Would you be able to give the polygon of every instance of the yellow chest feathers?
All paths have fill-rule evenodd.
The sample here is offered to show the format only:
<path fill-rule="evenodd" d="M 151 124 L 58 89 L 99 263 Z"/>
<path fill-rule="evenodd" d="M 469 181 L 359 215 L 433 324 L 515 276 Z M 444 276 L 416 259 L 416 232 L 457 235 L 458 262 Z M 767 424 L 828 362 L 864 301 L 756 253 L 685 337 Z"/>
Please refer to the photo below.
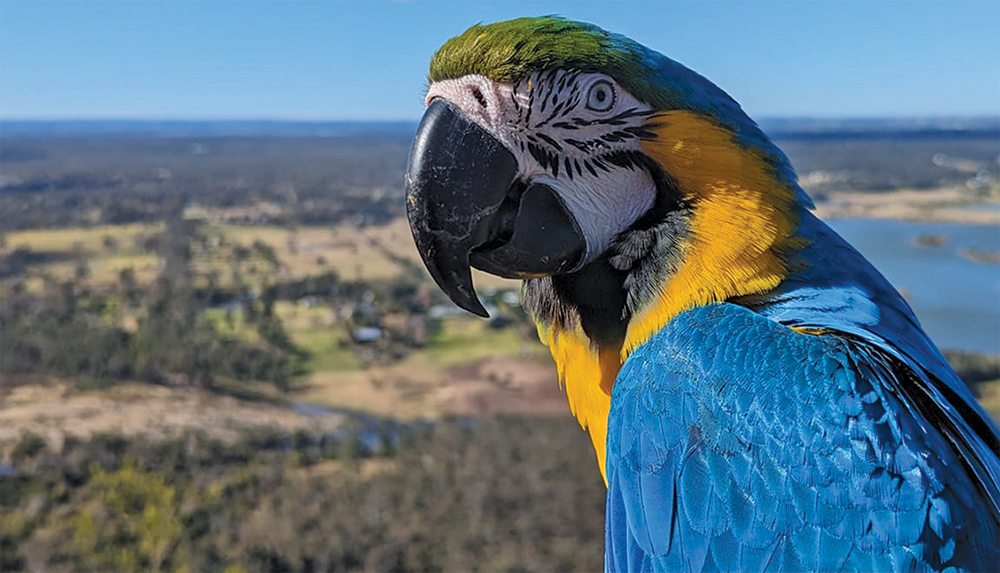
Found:
<path fill-rule="evenodd" d="M 597 348 L 579 328 L 571 332 L 540 328 L 540 336 L 552 353 L 573 414 L 591 435 L 603 476 L 605 472 L 605 443 L 612 388 L 620 367 L 629 354 L 684 310 L 738 296 L 765 292 L 777 286 L 786 276 L 785 254 L 802 246 L 793 234 L 799 223 L 794 213 L 795 191 L 789 184 L 780 182 L 762 151 L 745 147 L 735 140 L 733 133 L 703 116 L 686 110 L 662 113 L 650 120 L 657 137 L 643 143 L 644 150 L 678 185 L 691 212 L 690 229 L 680 267 L 664 281 L 657 296 L 631 318 L 623 345 L 613 348 Z"/>

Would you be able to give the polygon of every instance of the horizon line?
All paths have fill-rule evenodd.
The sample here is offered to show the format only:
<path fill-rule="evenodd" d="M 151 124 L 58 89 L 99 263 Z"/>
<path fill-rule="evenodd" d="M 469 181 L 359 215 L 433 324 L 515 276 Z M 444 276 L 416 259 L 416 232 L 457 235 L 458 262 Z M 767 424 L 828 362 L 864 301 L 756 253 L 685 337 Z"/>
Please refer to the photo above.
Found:
<path fill-rule="evenodd" d="M 227 117 L 223 116 L 175 116 L 167 117 L 145 116 L 40 116 L 8 117 L 0 116 L 0 122 L 228 122 L 275 122 L 298 123 L 348 123 L 353 122 L 376 123 L 390 123 L 419 122 L 421 117 L 403 118 L 342 118 L 259 116 Z M 765 114 L 756 116 L 761 119 L 830 120 L 846 121 L 853 120 L 925 120 L 929 119 L 946 120 L 1000 120 L 1000 112 L 983 112 L 981 113 L 938 113 L 916 114 L 854 114 L 850 115 L 798 114 Z"/>

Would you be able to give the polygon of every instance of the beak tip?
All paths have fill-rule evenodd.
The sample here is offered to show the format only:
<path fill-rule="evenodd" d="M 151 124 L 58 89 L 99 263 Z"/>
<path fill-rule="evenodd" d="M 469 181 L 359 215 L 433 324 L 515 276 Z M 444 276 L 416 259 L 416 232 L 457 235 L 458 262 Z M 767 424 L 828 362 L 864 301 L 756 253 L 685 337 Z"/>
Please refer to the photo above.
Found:
<path fill-rule="evenodd" d="M 490 318 L 489 314 L 471 286 L 471 276 L 468 282 L 469 288 L 463 288 L 460 286 L 453 290 L 446 290 L 446 294 L 461 308 L 467 311 L 483 318 Z"/>
<path fill-rule="evenodd" d="M 491 318 L 488 312 L 480 304 L 478 308 L 466 308 L 466 310 L 474 314 L 483 318 Z"/>

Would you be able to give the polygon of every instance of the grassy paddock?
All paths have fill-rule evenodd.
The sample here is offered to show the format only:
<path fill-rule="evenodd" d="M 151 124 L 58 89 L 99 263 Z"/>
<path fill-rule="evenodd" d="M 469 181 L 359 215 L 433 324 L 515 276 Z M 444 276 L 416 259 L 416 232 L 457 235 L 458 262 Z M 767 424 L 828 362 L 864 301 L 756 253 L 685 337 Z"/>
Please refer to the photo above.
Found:
<path fill-rule="evenodd" d="M 5 279 L 5 283 L 18 279 L 25 279 L 27 288 L 31 291 L 39 290 L 41 283 L 40 276 L 47 275 L 62 280 L 72 279 L 77 273 L 81 262 L 85 263 L 87 280 L 94 285 L 105 286 L 116 282 L 122 269 L 133 268 L 137 281 L 145 283 L 154 279 L 158 272 L 157 256 L 143 252 L 139 243 L 145 238 L 161 233 L 165 228 L 162 224 L 131 224 L 59 229 L 39 229 L 6 233 L 4 247 L 0 249 L 0 256 L 5 256 L 19 249 L 28 249 L 34 253 L 51 257 L 53 261 L 30 265 L 22 276 Z"/>
<path fill-rule="evenodd" d="M 441 366 L 448 366 L 476 361 L 491 357 L 504 356 L 515 357 L 527 353 L 533 355 L 540 355 L 546 351 L 540 344 L 523 338 L 515 328 L 491 329 L 486 321 L 474 318 L 459 317 L 442 321 L 440 330 L 432 337 L 423 353 L 434 363 Z"/>
<path fill-rule="evenodd" d="M 104 225 L 100 226 L 76 228 L 38 229 L 10 232 L 6 233 L 6 245 L 0 250 L 2 254 L 21 247 L 25 247 L 37 252 L 71 252 L 77 247 L 91 253 L 98 253 L 105 250 L 104 243 L 105 237 L 113 237 L 119 244 L 119 249 L 131 250 L 133 246 L 132 241 L 139 236 L 161 233 L 164 229 L 163 223 L 149 224 Z"/>
<path fill-rule="evenodd" d="M 256 267 L 258 279 L 266 281 L 320 275 L 334 270 L 345 280 L 394 280 L 415 272 L 428 281 L 405 220 L 399 219 L 384 225 L 359 228 L 351 225 L 295 227 L 207 224 L 203 231 L 209 235 L 216 235 L 228 244 L 248 248 L 258 241 L 271 247 L 281 263 L 280 269 L 271 269 L 265 261 L 254 259 L 242 263 L 244 272 L 249 266 Z M 69 258 L 78 254 L 87 262 L 91 281 L 97 284 L 111 284 L 122 269 L 132 267 L 141 283 L 154 279 L 157 271 L 156 257 L 137 250 L 137 239 L 162 233 L 164 224 L 128 224 L 77 228 L 39 229 L 6 233 L 6 245 L 0 249 L 1 256 L 20 248 L 29 248 L 32 252 L 64 255 L 63 260 L 32 266 L 28 274 L 46 273 L 65 279 L 76 273 L 77 261 Z M 207 253 L 203 253 L 191 263 L 198 273 L 204 275 L 214 271 L 219 272 L 224 284 L 228 284 L 232 267 L 225 249 L 217 247 Z M 474 271 L 475 284 L 480 288 L 518 288 L 517 282 Z M 104 244 L 109 238 L 117 244 L 113 249 Z"/>
<path fill-rule="evenodd" d="M 403 419 L 433 418 L 463 410 L 462 402 L 456 403 L 456 395 L 479 396 L 481 400 L 502 402 L 521 396 L 520 390 L 494 386 L 499 382 L 493 374 L 480 368 L 485 362 L 507 364 L 530 378 L 533 392 L 540 386 L 556 395 L 547 397 L 545 411 L 565 409 L 564 399 L 558 389 L 554 368 L 545 358 L 547 351 L 540 343 L 522 338 L 515 328 L 493 330 L 481 319 L 460 317 L 442 321 L 441 327 L 423 348 L 414 350 L 399 361 L 364 365 L 359 362 L 357 352 L 365 353 L 365 348 L 355 349 L 341 345 L 346 333 L 333 328 L 288 328 L 291 338 L 310 355 L 304 364 L 308 373 L 296 379 L 296 400 L 396 417 Z M 285 323 L 295 325 L 297 319 Z"/>

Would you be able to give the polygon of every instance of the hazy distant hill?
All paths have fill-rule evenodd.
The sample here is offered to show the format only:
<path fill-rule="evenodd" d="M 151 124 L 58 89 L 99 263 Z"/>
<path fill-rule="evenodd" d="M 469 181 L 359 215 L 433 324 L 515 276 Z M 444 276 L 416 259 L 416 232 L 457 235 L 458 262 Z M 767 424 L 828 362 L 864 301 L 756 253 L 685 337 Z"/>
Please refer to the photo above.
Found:
<path fill-rule="evenodd" d="M 300 190 L 332 183 L 353 188 L 385 188 L 401 195 L 407 154 L 417 125 L 416 121 L 299 121 L 253 120 L 189 121 L 167 120 L 0 120 L 0 161 L 3 165 L 0 194 L 62 190 L 84 191 L 109 185 L 133 190 L 136 182 L 154 178 L 158 187 L 192 189 L 207 182 L 264 181 L 274 185 L 294 183 Z M 925 189 L 958 185 L 984 189 L 1000 179 L 1000 118 L 839 119 L 803 118 L 766 118 L 760 123 L 791 160 L 805 188 L 816 197 L 834 190 L 882 191 L 901 188 Z M 152 173 L 169 174 L 173 182 L 158 180 Z"/>
<path fill-rule="evenodd" d="M 78 120 L 0 120 L 0 137 L 107 135 L 136 136 L 193 137 L 225 136 L 230 137 L 265 136 L 329 137 L 346 135 L 414 133 L 418 121 L 296 121 L 274 120 L 119 120 L 82 119 Z M 775 139 L 835 139 L 840 138 L 861 139 L 941 137 L 952 138 L 1000 137 L 1000 117 L 974 117 L 970 118 L 885 118 L 863 119 L 787 118 L 764 118 L 759 124 Z"/>
<path fill-rule="evenodd" d="M 265 136 L 324 137 L 367 134 L 414 133 L 417 121 L 299 121 L 265 120 L 89 120 L 0 120 L 0 137 L 105 135 L 116 136 L 210 137 L 254 137 Z"/>
<path fill-rule="evenodd" d="M 1000 117 L 965 117 L 961 118 L 860 118 L 836 119 L 812 118 L 766 118 L 759 122 L 761 126 L 773 139 L 797 140 L 851 139 L 855 140 L 874 139 L 959 139 L 1000 138 Z"/>

